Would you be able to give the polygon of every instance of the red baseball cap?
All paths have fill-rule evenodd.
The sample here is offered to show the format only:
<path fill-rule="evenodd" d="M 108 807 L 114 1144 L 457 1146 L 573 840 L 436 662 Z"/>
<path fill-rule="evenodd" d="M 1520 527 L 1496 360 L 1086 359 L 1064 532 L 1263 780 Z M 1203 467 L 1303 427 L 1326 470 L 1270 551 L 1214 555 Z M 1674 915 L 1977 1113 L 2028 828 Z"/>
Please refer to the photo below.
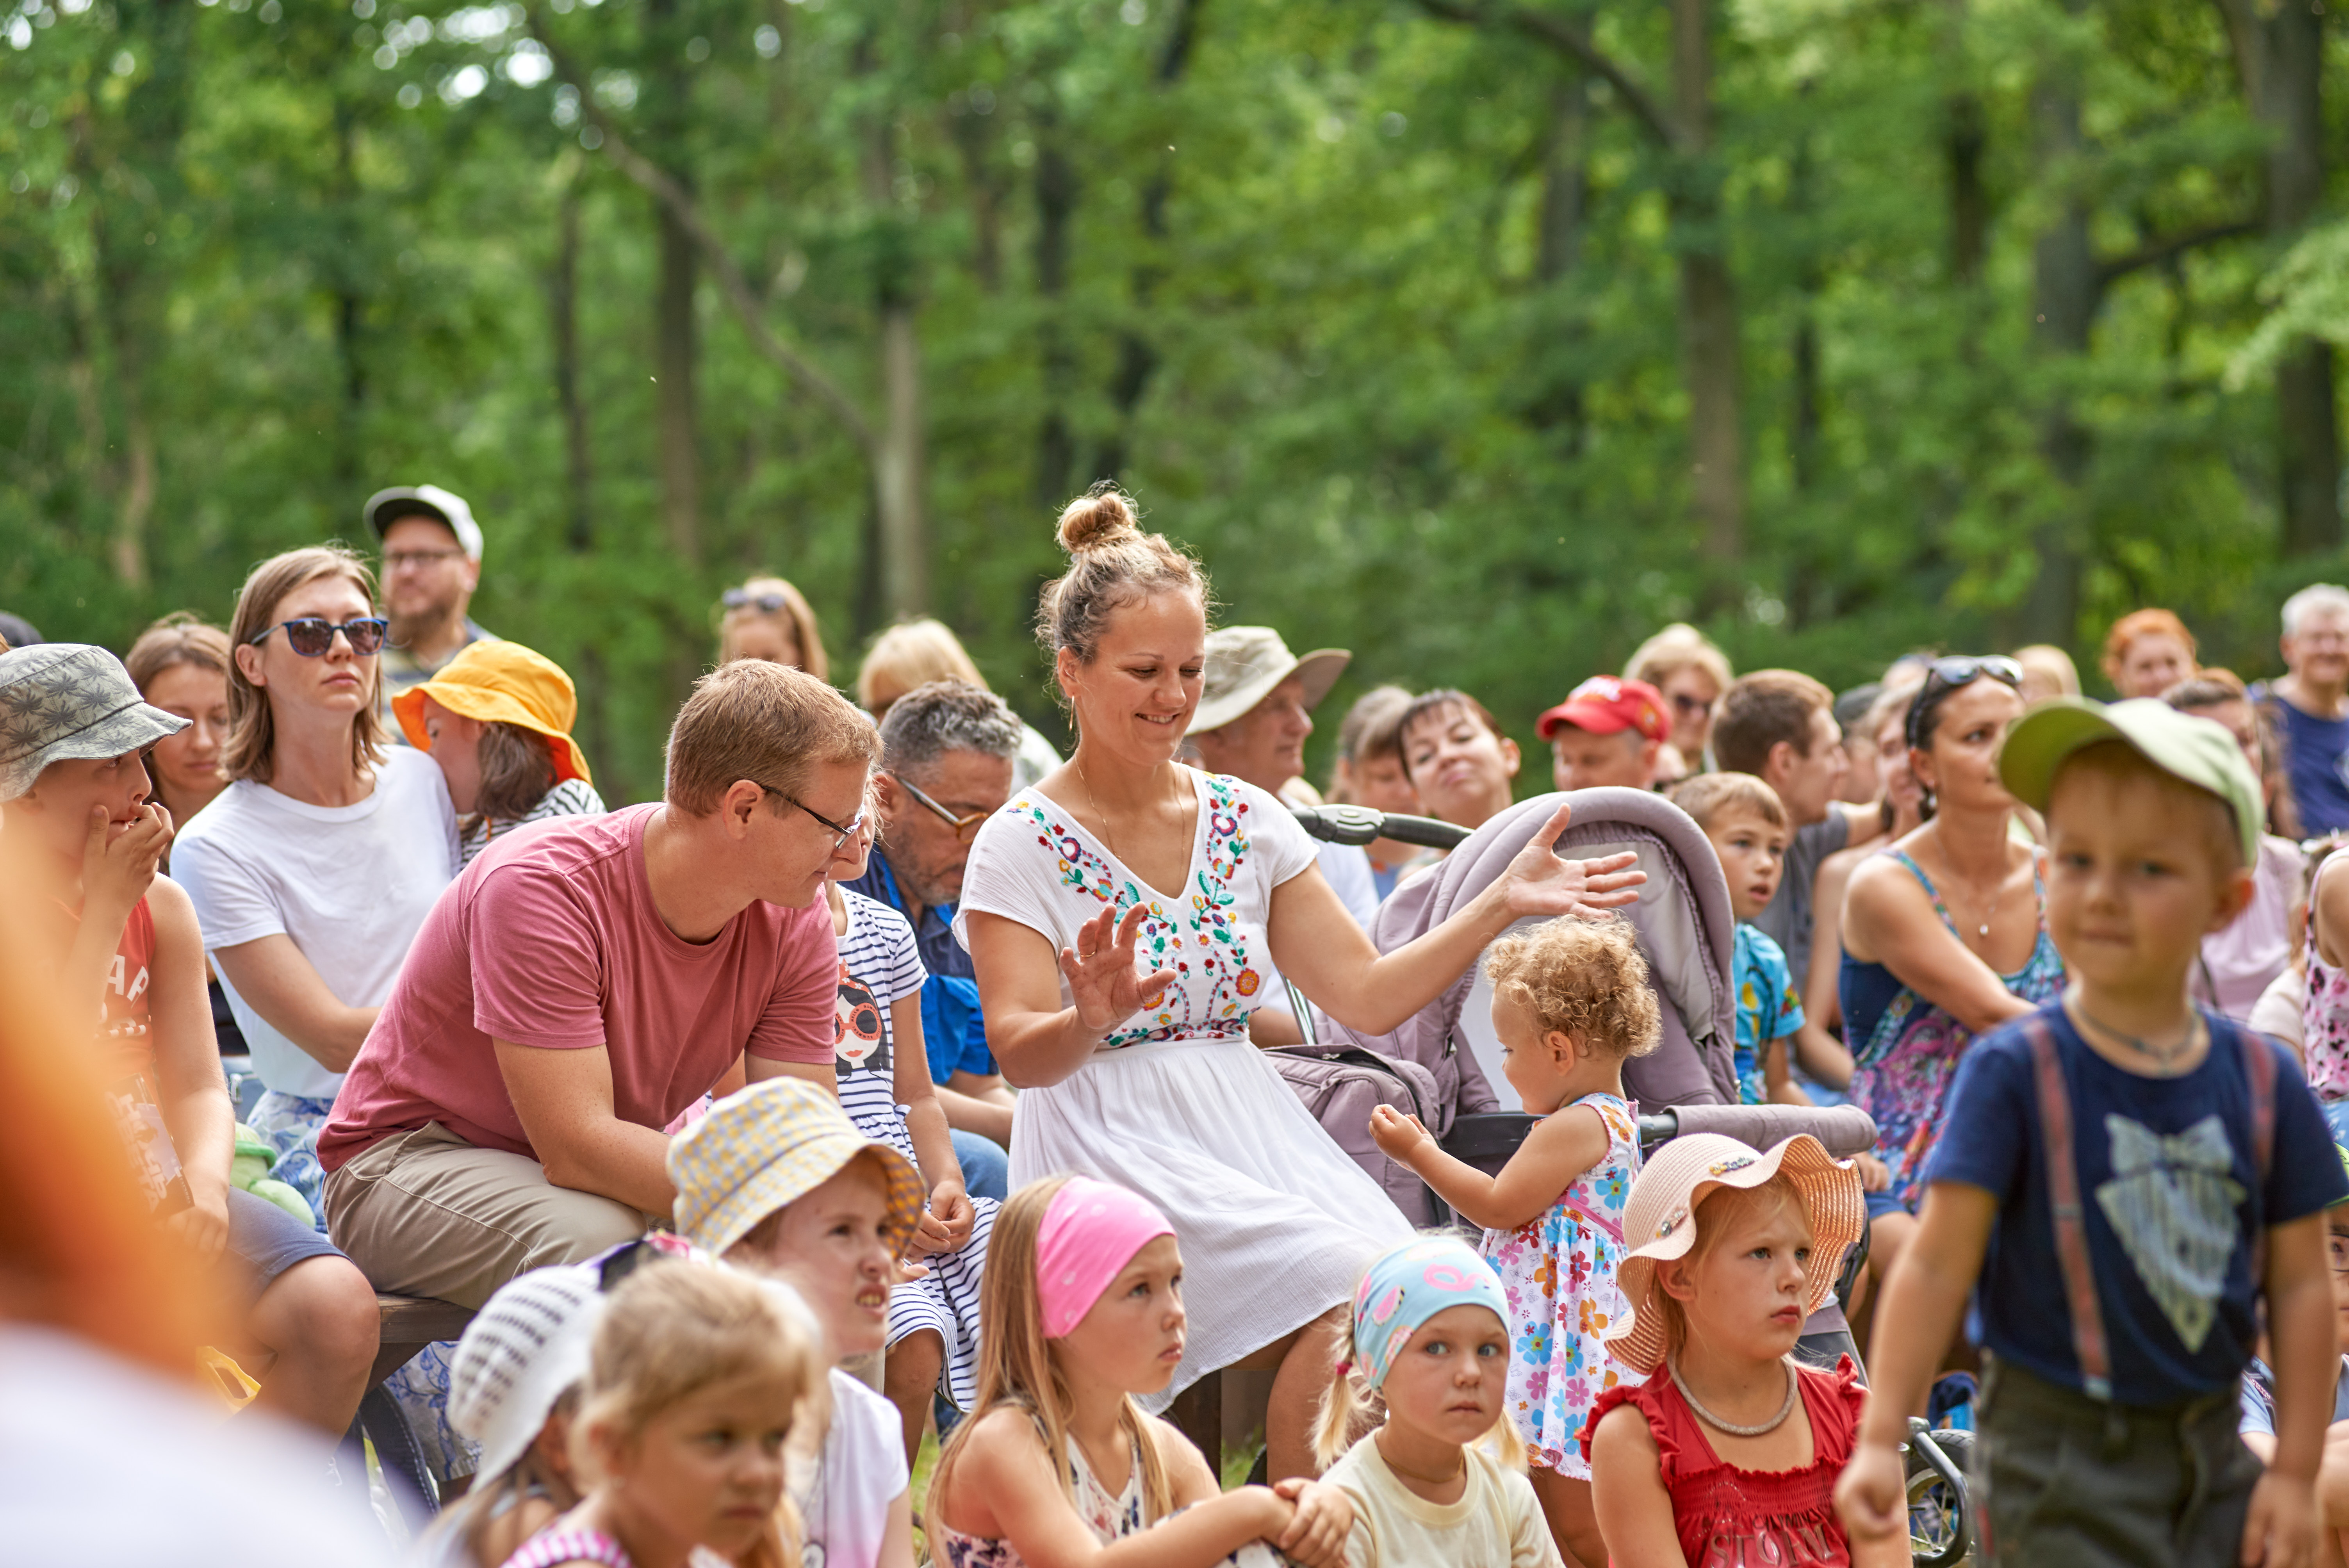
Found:
<path fill-rule="evenodd" d="M 1638 680 L 1603 675 L 1591 677 L 1572 690 L 1567 700 L 1540 715 L 1537 731 L 1544 740 L 1550 739 L 1560 727 L 1569 725 L 1595 735 L 1610 735 L 1635 728 L 1647 740 L 1661 741 L 1670 734 L 1671 723 L 1662 696 L 1654 686 Z"/>

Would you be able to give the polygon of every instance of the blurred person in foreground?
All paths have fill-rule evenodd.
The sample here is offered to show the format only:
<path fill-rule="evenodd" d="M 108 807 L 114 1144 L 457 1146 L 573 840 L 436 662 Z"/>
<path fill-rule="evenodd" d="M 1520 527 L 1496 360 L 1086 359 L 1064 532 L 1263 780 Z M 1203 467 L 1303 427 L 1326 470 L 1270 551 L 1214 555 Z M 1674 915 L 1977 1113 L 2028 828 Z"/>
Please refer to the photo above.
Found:
<path fill-rule="evenodd" d="M 75 1563 L 79 1568 L 244 1568 L 257 1559 L 388 1564 L 389 1550 L 348 1467 L 340 1490 L 324 1483 L 315 1435 L 252 1408 L 227 1421 L 198 1352 L 228 1325 L 181 1235 L 156 1223 L 86 1049 L 76 1048 L 96 999 L 67 1006 L 22 900 L 0 900 L 0 1536 L 11 1562 Z M 47 853 L 15 805 L 0 808 L 0 886 L 26 886 L 20 855 Z"/>

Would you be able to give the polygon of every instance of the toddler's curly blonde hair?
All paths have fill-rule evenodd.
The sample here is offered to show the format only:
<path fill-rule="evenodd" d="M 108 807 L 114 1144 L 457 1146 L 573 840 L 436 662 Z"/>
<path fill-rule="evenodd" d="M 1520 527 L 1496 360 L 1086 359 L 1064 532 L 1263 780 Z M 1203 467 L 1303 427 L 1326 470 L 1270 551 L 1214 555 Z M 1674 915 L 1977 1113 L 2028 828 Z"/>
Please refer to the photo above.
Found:
<path fill-rule="evenodd" d="M 1661 1040 L 1661 1012 L 1646 961 L 1630 924 L 1618 915 L 1594 920 L 1568 915 L 1492 944 L 1485 961 L 1495 995 L 1525 1009 L 1543 1033 L 1562 1032 L 1577 1042 L 1578 1049 L 1626 1057 L 1647 1055 Z"/>

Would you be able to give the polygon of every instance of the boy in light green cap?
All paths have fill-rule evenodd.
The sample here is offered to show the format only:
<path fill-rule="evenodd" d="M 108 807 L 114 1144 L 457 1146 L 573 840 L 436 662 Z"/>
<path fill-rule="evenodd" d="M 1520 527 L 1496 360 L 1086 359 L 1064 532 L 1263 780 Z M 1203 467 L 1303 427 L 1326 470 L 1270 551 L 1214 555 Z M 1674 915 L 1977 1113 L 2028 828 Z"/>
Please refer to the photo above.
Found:
<path fill-rule="evenodd" d="M 2304 1564 L 2312 1562 L 2318 1525 L 2313 1493 L 2338 1361 L 2323 1211 L 2349 1191 L 2316 1101 L 2283 1048 L 2189 1002 L 2186 982 L 2203 937 L 2230 922 L 2249 900 L 2261 816 L 2260 789 L 2232 738 L 2218 725 L 2147 698 L 2104 706 L 2066 697 L 2034 707 L 2008 734 L 1999 765 L 2005 785 L 2048 820 L 2047 923 L 2070 977 L 2063 998 L 1974 1042 L 1960 1066 L 1932 1156 L 1917 1236 L 1887 1281 L 1858 1449 L 1837 1486 L 1837 1503 L 1857 1546 L 1908 1529 L 1899 1448 L 1975 1291 L 1987 1369 L 1975 1478 L 1983 1562 L 1994 1565 Z M 2236 1434 L 2241 1377 L 2257 1339 L 2262 1295 L 2276 1357 L 2275 1450 L 2266 1472 Z"/>

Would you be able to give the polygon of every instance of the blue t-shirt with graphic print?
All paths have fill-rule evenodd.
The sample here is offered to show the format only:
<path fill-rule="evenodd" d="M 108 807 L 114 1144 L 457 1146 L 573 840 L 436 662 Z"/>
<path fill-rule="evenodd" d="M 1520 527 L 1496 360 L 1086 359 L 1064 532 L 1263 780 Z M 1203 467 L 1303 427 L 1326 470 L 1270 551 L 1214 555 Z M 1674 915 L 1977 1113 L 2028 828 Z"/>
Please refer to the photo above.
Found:
<path fill-rule="evenodd" d="M 1784 952 L 1775 940 L 1751 923 L 1740 923 L 1734 927 L 1733 947 L 1733 989 L 1736 999 L 1734 1057 L 1741 1104 L 1763 1104 L 1766 1094 L 1762 1066 L 1762 1051 L 1770 1042 L 1798 1032 L 1806 1018 Z"/>
<path fill-rule="evenodd" d="M 2147 1407 L 2191 1399 L 2226 1388 L 2251 1360 L 2257 1331 L 2251 1236 L 2316 1212 L 2349 1195 L 2349 1183 L 2319 1108 L 2297 1065 L 2280 1045 L 2204 1011 L 2212 1039 L 2205 1060 L 2187 1074 L 2161 1079 L 2126 1071 L 2101 1057 L 2080 1039 L 2057 1002 L 2037 1011 L 2054 1037 L 2070 1103 L 2087 1244 L 2108 1346 L 2115 1400 Z M 1951 1088 L 1945 1124 L 1923 1173 L 1928 1183 L 1960 1182 L 1989 1191 L 1999 1205 L 1976 1293 L 1985 1346 L 2045 1379 L 2083 1389 L 2054 1226 L 2031 1045 L 2019 1019 L 1972 1043 Z M 2244 1050 L 2267 1050 L 2275 1056 L 2273 1140 L 2267 1180 L 2257 1176 Z"/>

